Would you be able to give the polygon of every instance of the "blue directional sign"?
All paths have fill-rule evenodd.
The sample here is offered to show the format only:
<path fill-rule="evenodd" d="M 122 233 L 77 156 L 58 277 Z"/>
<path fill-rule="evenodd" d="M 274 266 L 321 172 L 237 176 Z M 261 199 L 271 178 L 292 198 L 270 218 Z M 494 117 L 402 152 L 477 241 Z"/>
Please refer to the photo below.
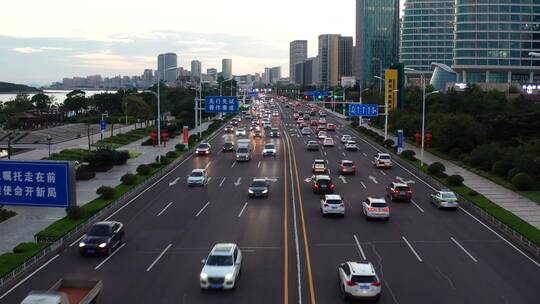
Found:
<path fill-rule="evenodd" d="M 358 116 L 373 117 L 377 117 L 379 114 L 379 105 L 375 104 L 349 104 L 349 116 Z"/>
<path fill-rule="evenodd" d="M 259 96 L 259 92 L 257 91 L 251 91 L 253 92 L 248 92 L 248 96 L 253 97 L 257 97 Z"/>
<path fill-rule="evenodd" d="M 210 113 L 235 113 L 239 112 L 239 100 L 237 96 L 206 96 L 205 99 L 205 112 Z"/>
<path fill-rule="evenodd" d="M 397 153 L 400 154 L 402 153 L 404 146 L 404 131 L 401 129 L 400 128 L 397 132 Z"/>
<path fill-rule="evenodd" d="M 100 127 L 101 131 L 105 131 L 107 128 L 107 124 L 106 120 L 101 120 L 100 123 Z"/>
<path fill-rule="evenodd" d="M 34 206 L 43 207 L 53 207 L 66 208 L 76 203 L 75 194 L 75 177 L 72 163 L 65 161 L 8 161 L 0 161 L 0 205 Z"/>
<path fill-rule="evenodd" d="M 329 96 L 329 92 L 325 90 L 321 90 L 317 91 L 305 91 L 304 94 L 306 96 L 326 97 Z"/>

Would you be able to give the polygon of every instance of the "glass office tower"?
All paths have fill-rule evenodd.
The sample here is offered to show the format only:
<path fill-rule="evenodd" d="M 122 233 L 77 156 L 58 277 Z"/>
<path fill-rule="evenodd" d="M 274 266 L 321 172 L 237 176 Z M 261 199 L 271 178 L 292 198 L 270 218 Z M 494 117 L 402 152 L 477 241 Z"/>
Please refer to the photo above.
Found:
<path fill-rule="evenodd" d="M 540 58 L 530 57 L 529 52 L 538 52 L 540 48 L 540 0 L 456 0 L 455 17 L 455 31 L 454 62 L 452 68 L 458 73 L 458 82 L 477 83 L 517 83 L 540 82 Z"/>
<path fill-rule="evenodd" d="M 436 62 L 442 64 L 449 66 L 453 65 L 454 23 L 454 4 L 455 0 L 406 0 L 401 30 L 401 37 L 400 58 L 405 67 L 424 72 L 429 76 L 432 72 L 432 63 Z"/>

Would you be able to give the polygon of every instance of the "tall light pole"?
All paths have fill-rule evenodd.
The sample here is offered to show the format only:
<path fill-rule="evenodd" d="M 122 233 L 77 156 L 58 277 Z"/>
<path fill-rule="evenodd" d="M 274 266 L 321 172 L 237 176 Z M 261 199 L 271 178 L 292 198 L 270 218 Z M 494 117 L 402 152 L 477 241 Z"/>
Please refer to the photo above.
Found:
<path fill-rule="evenodd" d="M 373 57 L 372 60 L 373 61 L 379 61 L 379 77 L 376 79 L 380 79 L 379 86 L 379 95 L 383 94 L 382 93 L 382 83 L 384 79 L 383 77 L 382 68 L 382 59 L 377 57 Z"/>
<path fill-rule="evenodd" d="M 388 134 L 388 99 L 385 95 L 385 118 L 384 135 L 384 139 L 387 140 Z M 378 76 L 374 76 L 374 78 L 378 79 L 386 84 L 386 79 L 383 78 Z M 399 90 L 395 90 L 391 93 L 397 92 Z"/>
<path fill-rule="evenodd" d="M 367 89 L 360 90 L 359 95 L 359 104 L 362 105 L 363 103 L 363 96 L 362 98 L 363 93 L 369 90 L 369 88 L 365 88 Z M 363 120 L 362 116 L 359 116 L 359 126 L 363 125 L 362 124 L 362 120 Z"/>
<path fill-rule="evenodd" d="M 540 53 L 536 52 L 529 52 L 528 55 L 532 57 L 539 57 L 540 59 Z"/>

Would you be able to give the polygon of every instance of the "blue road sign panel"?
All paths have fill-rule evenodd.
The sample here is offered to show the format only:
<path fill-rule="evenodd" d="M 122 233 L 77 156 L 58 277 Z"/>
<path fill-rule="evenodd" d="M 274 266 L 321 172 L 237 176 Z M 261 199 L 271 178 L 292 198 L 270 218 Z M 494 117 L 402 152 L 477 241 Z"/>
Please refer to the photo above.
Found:
<path fill-rule="evenodd" d="M 358 116 L 373 117 L 377 117 L 379 114 L 379 106 L 376 104 L 349 104 L 349 116 Z"/>
<path fill-rule="evenodd" d="M 0 161 L 0 205 L 10 205 L 67 208 L 75 202 L 75 181 L 72 172 L 72 166 L 70 162 L 58 161 L 11 161 Z"/>
<path fill-rule="evenodd" d="M 329 92 L 324 90 L 321 90 L 317 91 L 305 91 L 304 94 L 306 96 L 326 97 L 329 96 Z"/>
<path fill-rule="evenodd" d="M 205 99 L 205 112 L 210 113 L 235 113 L 239 112 L 239 100 L 237 96 L 206 96 Z"/>
<path fill-rule="evenodd" d="M 101 131 L 105 131 L 107 127 L 107 122 L 105 120 L 101 120 L 100 123 L 100 127 Z"/>
<path fill-rule="evenodd" d="M 255 91 L 251 91 L 253 92 L 249 92 L 248 95 L 248 96 L 253 97 L 257 97 L 259 96 L 259 92 Z"/>
<path fill-rule="evenodd" d="M 400 154 L 402 153 L 404 146 L 404 131 L 401 129 L 400 128 L 397 132 L 397 153 Z"/>

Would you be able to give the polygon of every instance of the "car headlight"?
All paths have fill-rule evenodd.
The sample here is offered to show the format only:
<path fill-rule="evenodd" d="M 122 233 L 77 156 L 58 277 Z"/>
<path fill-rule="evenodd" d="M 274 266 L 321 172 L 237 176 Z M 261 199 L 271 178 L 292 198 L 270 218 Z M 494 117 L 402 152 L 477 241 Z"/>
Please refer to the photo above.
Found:
<path fill-rule="evenodd" d="M 107 243 L 102 243 L 97 246 L 100 248 L 105 248 L 107 245 Z"/>
<path fill-rule="evenodd" d="M 232 281 L 234 277 L 234 274 L 232 273 L 230 273 L 226 275 L 225 278 L 226 281 Z"/>
<path fill-rule="evenodd" d="M 249 194 L 254 194 L 254 192 L 250 189 L 248 189 Z"/>
<path fill-rule="evenodd" d="M 261 192 L 264 194 L 268 193 L 268 189 L 266 189 Z"/>
<path fill-rule="evenodd" d="M 200 279 L 206 281 L 208 277 L 209 276 L 205 273 L 203 271 L 200 275 Z"/>
<path fill-rule="evenodd" d="M 87 245 L 83 242 L 80 242 L 79 245 L 80 248 L 84 247 Z"/>

